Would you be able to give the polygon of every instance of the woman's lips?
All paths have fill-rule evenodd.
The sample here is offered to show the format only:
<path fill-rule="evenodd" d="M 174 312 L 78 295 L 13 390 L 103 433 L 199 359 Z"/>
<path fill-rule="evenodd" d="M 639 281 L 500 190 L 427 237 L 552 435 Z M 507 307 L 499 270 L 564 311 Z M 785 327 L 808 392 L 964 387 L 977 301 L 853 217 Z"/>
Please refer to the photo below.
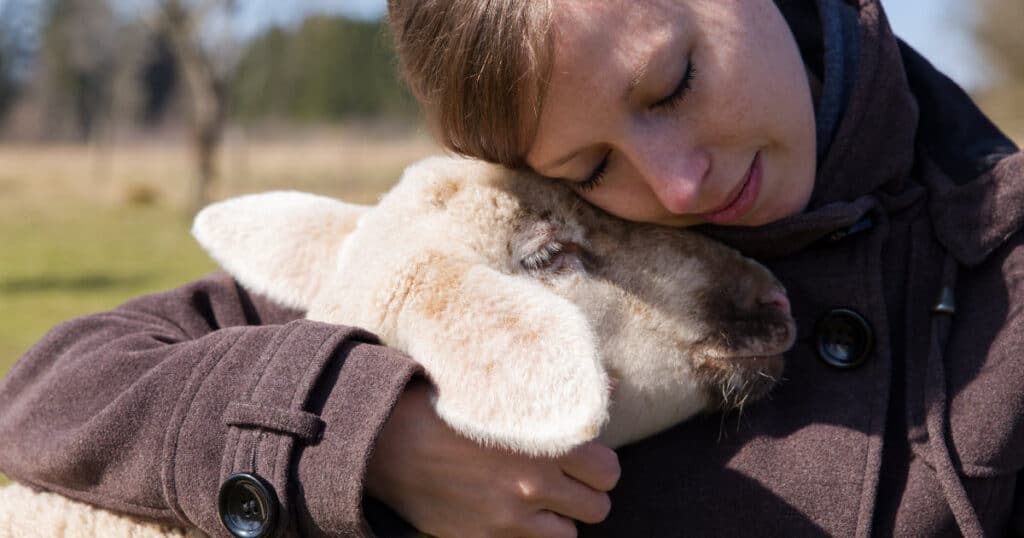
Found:
<path fill-rule="evenodd" d="M 751 209 L 756 201 L 760 192 L 762 176 L 761 155 L 758 151 L 743 181 L 730 196 L 725 204 L 721 208 L 699 215 L 706 221 L 713 224 L 729 224 L 737 221 Z"/>

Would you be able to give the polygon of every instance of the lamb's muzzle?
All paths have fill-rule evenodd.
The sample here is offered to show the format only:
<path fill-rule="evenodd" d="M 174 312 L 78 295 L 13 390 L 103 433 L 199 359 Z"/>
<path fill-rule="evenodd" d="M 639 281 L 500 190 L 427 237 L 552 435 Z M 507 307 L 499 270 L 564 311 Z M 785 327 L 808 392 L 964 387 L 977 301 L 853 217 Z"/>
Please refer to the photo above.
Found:
<path fill-rule="evenodd" d="M 779 287 L 780 288 L 774 288 L 764 295 L 759 298 L 758 301 L 761 305 L 769 306 L 775 308 L 787 316 L 791 315 L 791 306 L 788 298 L 783 288 Z"/>

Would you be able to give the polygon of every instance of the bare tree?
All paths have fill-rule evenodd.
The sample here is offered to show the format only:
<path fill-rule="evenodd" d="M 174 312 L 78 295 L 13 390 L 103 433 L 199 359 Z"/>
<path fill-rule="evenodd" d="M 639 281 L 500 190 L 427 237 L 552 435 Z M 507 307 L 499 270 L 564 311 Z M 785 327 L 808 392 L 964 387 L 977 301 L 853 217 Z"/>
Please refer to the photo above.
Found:
<path fill-rule="evenodd" d="M 83 141 L 92 141 L 101 130 L 109 124 L 112 97 L 110 83 L 117 66 L 118 37 L 120 33 L 109 3 L 105 0 L 50 0 L 41 5 L 44 20 L 41 28 L 39 57 L 34 69 L 33 83 L 42 111 L 44 136 L 63 138 L 70 137 Z"/>
<path fill-rule="evenodd" d="M 189 2 L 185 0 L 158 0 L 155 26 L 169 41 L 182 75 L 189 105 L 192 143 L 196 164 L 196 177 L 191 198 L 191 210 L 198 210 L 209 201 L 211 188 L 217 177 L 217 154 L 223 138 L 227 116 L 228 82 L 235 52 L 233 44 L 224 41 L 230 39 L 230 31 L 207 32 L 212 24 L 219 20 L 226 25 L 233 7 L 233 0 L 209 0 Z"/>

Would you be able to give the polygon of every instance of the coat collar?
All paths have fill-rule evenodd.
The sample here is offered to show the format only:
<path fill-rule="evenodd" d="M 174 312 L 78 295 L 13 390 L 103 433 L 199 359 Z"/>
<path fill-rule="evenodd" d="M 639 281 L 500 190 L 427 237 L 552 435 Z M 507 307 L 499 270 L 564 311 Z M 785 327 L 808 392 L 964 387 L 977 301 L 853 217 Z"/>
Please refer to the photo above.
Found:
<path fill-rule="evenodd" d="M 970 266 L 978 264 L 1009 237 L 1024 226 L 1024 154 L 984 115 L 955 83 L 937 71 L 913 49 L 901 42 L 901 50 L 911 90 L 922 112 L 916 140 L 921 180 L 930 193 L 929 210 L 938 239 L 960 263 Z"/>
<path fill-rule="evenodd" d="M 771 258 L 789 255 L 858 222 L 876 207 L 886 212 L 899 209 L 881 200 L 907 200 L 922 189 L 910 173 L 917 163 L 920 180 L 930 193 L 929 208 L 940 240 L 960 262 L 973 266 L 1024 224 L 1024 158 L 1020 154 L 1003 160 L 1017 148 L 984 117 L 960 89 L 894 36 L 878 0 L 860 0 L 857 6 L 860 34 L 856 79 L 830 147 L 819 167 L 808 209 L 803 213 L 760 227 L 749 228 L 703 225 L 700 230 L 754 257 Z M 808 52 L 802 44 L 816 40 L 801 35 L 808 27 L 791 23 L 806 59 Z M 835 36 L 822 33 L 818 23 L 816 42 L 826 47 Z M 784 12 L 801 8 L 787 7 L 779 0 Z M 802 7 L 804 11 L 817 13 L 817 9 Z M 918 121 L 923 106 L 925 119 Z M 818 7 L 829 0 L 818 0 Z"/>
<path fill-rule="evenodd" d="M 1018 152 L 999 161 L 991 170 L 969 183 L 958 185 L 932 162 L 928 162 L 925 177 L 932 195 L 929 204 L 929 212 L 934 224 L 938 239 L 959 262 L 968 266 L 978 265 L 1011 236 L 1024 228 L 1024 152 Z"/>

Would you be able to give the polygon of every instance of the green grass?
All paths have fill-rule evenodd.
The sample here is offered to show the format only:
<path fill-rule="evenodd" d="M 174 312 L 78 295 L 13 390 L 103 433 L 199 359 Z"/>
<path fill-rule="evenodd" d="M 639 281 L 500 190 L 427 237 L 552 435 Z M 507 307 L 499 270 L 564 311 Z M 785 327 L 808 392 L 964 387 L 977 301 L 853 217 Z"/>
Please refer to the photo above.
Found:
<path fill-rule="evenodd" d="M 214 270 L 215 266 L 188 235 L 188 222 L 181 212 L 159 207 L 128 207 L 106 208 L 85 205 L 73 207 L 61 212 L 20 210 L 8 210 L 0 214 L 0 309 L 0 378 L 4 375 L 20 355 L 57 323 L 77 316 L 109 309 L 137 295 L 171 288 Z M 0 486 L 8 481 L 0 473 Z"/>
<path fill-rule="evenodd" d="M 54 325 L 71 318 L 108 309 L 140 295 L 176 287 L 217 269 L 189 235 L 190 220 L 181 209 L 191 168 L 186 146 L 134 144 L 100 151 L 87 146 L 0 145 L 0 379 L 17 359 Z M 413 161 L 437 150 L 420 136 L 370 136 L 360 132 L 329 132 L 308 139 L 250 140 L 226 146 L 222 159 L 224 174 L 216 196 L 224 197 L 246 192 L 291 188 L 338 196 L 354 202 L 371 203 L 398 178 L 403 167 Z"/>
<path fill-rule="evenodd" d="M 159 207 L 103 207 L 77 204 L 62 211 L 34 211 L 29 208 L 9 208 L 0 214 L 0 309 L 0 378 L 4 375 L 20 355 L 57 323 L 77 316 L 109 309 L 135 296 L 176 286 L 214 270 L 215 266 L 189 236 L 187 220 L 181 212 Z M 0 474 L 0 486 L 7 481 Z"/>
<path fill-rule="evenodd" d="M 158 207 L 118 208 L 76 207 L 58 214 L 23 211 L 6 211 L 0 214 L 0 309 L 0 378 L 22 353 L 43 336 L 50 327 L 66 319 L 111 308 L 130 298 L 146 293 L 171 288 L 215 269 L 214 265 L 189 236 L 187 221 L 180 212 Z M 6 480 L 0 474 L 0 485 Z"/>
<path fill-rule="evenodd" d="M 214 265 L 189 236 L 187 220 L 180 213 L 168 209 L 119 207 L 107 209 L 83 208 L 60 215 L 4 214 L 0 218 L 0 283 L 0 377 L 4 374 L 17 357 L 56 323 L 77 316 L 111 308 L 132 297 L 178 285 L 215 269 Z"/>

